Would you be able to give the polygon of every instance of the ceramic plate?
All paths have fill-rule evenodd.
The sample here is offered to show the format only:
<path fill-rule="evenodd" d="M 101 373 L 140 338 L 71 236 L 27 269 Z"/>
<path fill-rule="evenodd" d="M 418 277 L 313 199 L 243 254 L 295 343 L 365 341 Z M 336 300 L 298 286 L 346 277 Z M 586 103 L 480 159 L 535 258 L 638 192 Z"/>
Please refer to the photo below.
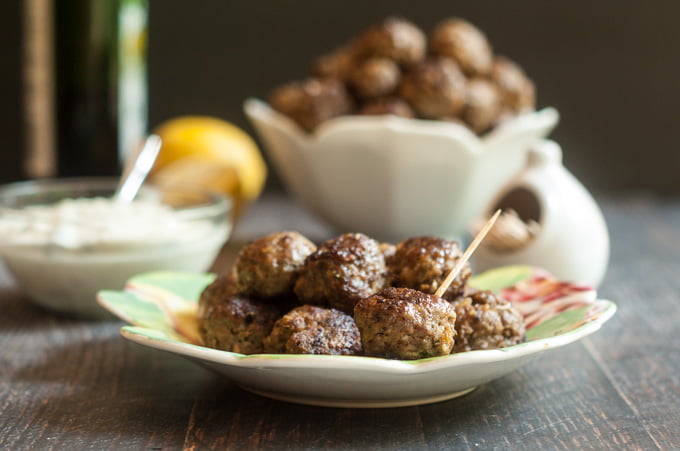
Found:
<path fill-rule="evenodd" d="M 180 355 L 222 374 L 247 391 L 281 400 L 314 405 L 344 407 L 391 407 L 424 404 L 453 398 L 517 369 L 543 352 L 574 342 L 598 330 L 616 311 L 615 303 L 605 300 L 597 300 L 595 290 L 557 280 L 541 270 L 526 266 L 508 266 L 483 273 L 471 279 L 471 285 L 481 289 L 490 289 L 513 302 L 525 317 L 528 329 L 526 342 L 502 349 L 474 351 L 427 359 L 404 361 L 352 356 L 288 355 L 244 355 L 202 347 L 196 324 L 196 301 L 204 287 L 214 279 L 214 275 L 171 272 L 147 273 L 131 278 L 124 291 L 102 291 L 97 295 L 101 305 L 131 325 L 120 329 L 124 337 L 139 344 Z"/>

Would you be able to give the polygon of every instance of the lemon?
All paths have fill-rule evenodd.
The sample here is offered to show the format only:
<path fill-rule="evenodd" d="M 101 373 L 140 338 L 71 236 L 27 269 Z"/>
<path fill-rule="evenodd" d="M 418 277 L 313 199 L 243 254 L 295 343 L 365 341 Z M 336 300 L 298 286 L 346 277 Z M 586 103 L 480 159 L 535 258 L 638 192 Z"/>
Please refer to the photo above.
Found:
<path fill-rule="evenodd" d="M 162 146 L 151 173 L 152 181 L 162 186 L 176 185 L 191 186 L 218 191 L 230 195 L 235 201 L 235 207 L 237 215 L 246 204 L 257 198 L 263 189 L 267 173 L 266 165 L 254 140 L 244 131 L 235 125 L 221 119 L 203 116 L 183 116 L 164 122 L 154 132 L 162 138 Z"/>

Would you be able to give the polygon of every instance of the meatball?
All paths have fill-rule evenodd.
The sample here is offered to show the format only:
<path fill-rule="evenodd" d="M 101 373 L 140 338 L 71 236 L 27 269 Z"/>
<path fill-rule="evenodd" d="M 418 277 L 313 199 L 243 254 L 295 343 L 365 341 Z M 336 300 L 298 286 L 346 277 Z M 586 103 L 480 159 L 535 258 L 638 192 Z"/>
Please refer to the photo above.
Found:
<path fill-rule="evenodd" d="M 386 58 L 378 57 L 374 57 L 365 60 L 356 65 L 350 73 L 349 82 L 357 96 L 363 98 L 374 98 L 392 93 L 398 86 L 401 75 L 401 71 L 396 63 Z"/>
<path fill-rule="evenodd" d="M 398 117 L 411 118 L 415 117 L 415 113 L 408 103 L 397 97 L 383 97 L 367 101 L 359 110 L 359 114 L 366 115 L 386 115 L 390 114 Z"/>
<path fill-rule="evenodd" d="M 370 295 L 383 288 L 385 281 L 386 269 L 384 257 L 380 250 L 377 242 L 363 234 L 353 234 L 347 233 L 320 244 L 316 252 L 312 253 L 306 260 L 295 286 L 295 293 L 301 303 L 321 305 L 326 305 L 351 314 L 356 303 L 361 299 Z"/>
<path fill-rule="evenodd" d="M 354 57 L 353 52 L 350 48 L 342 47 L 328 54 L 323 55 L 315 60 L 312 69 L 313 74 L 320 78 L 331 78 L 343 81 L 345 81 L 353 67 L 354 63 Z"/>
<path fill-rule="evenodd" d="M 495 85 L 487 80 L 479 78 L 468 80 L 465 98 L 465 105 L 462 117 L 466 124 L 476 133 L 480 134 L 493 127 L 494 124 L 498 122 L 501 112 L 502 104 L 500 94 Z"/>
<path fill-rule="evenodd" d="M 454 61 L 442 58 L 431 58 L 412 67 L 402 78 L 399 89 L 401 95 L 414 109 L 420 115 L 425 118 L 436 119 L 449 116 L 454 117 L 459 115 L 465 103 L 465 89 L 466 79 Z"/>
<path fill-rule="evenodd" d="M 379 243 L 379 249 L 382 253 L 385 259 L 386 264 L 388 264 L 389 259 L 391 259 L 394 255 L 396 251 L 396 247 L 394 244 L 386 242 L 383 242 Z"/>
<path fill-rule="evenodd" d="M 457 337 L 453 352 L 459 352 L 482 349 L 490 349 L 506 347 L 523 342 L 525 338 L 525 324 L 522 315 L 513 307 L 511 303 L 495 295 L 490 291 L 477 291 L 453 303 L 456 313 L 456 325 Z"/>
<path fill-rule="evenodd" d="M 305 130 L 311 131 L 321 123 L 329 119 L 349 113 L 352 108 L 352 103 L 343 83 L 334 79 L 319 79 L 311 78 L 303 81 L 288 83 L 274 90 L 270 97 L 269 101 L 273 108 L 292 119 Z"/>
<path fill-rule="evenodd" d="M 226 301 L 227 297 L 237 294 L 239 289 L 235 275 L 231 273 L 227 274 L 221 274 L 210 284 L 203 290 L 199 298 L 198 303 L 197 315 L 199 318 L 203 317 L 213 308 Z"/>
<path fill-rule="evenodd" d="M 504 105 L 515 113 L 520 113 L 533 110 L 535 109 L 535 88 L 533 83 L 526 75 L 520 66 L 505 57 L 497 57 L 494 62 L 491 74 L 491 77 L 497 86 L 501 94 Z"/>
<path fill-rule="evenodd" d="M 199 330 L 204 343 L 208 347 L 245 354 L 254 354 L 263 352 L 263 340 L 269 335 L 275 322 L 281 315 L 280 308 L 271 303 L 237 294 L 228 297 L 221 303 L 206 310 L 205 315 L 199 318 Z"/>
<path fill-rule="evenodd" d="M 452 18 L 441 22 L 435 28 L 431 34 L 430 41 L 430 49 L 433 54 L 454 59 L 459 65 L 465 74 L 469 76 L 487 75 L 491 70 L 493 62 L 493 54 L 490 44 L 482 31 L 467 21 L 457 18 Z"/>
<path fill-rule="evenodd" d="M 271 333 L 264 341 L 264 350 L 269 353 L 308 354 L 350 355 L 359 355 L 363 352 L 358 329 L 354 320 L 351 316 L 337 310 L 308 305 L 304 305 L 294 309 L 276 321 Z"/>
<path fill-rule="evenodd" d="M 462 253 L 457 242 L 429 236 L 408 238 L 396 245 L 395 256 L 389 259 L 388 273 L 390 282 L 393 286 L 410 288 L 432 294 L 436 291 L 451 270 L 462 256 Z M 454 300 L 464 293 L 467 282 L 472 272 L 467 262 L 448 288 L 443 297 L 449 300 Z"/>
<path fill-rule="evenodd" d="M 450 354 L 454 346 L 456 314 L 452 305 L 444 299 L 418 291 L 406 288 L 396 288 L 390 287 L 360 301 L 355 307 L 354 316 L 360 332 L 365 355 L 405 360 L 426 358 Z"/>
<path fill-rule="evenodd" d="M 355 43 L 356 54 L 361 57 L 378 56 L 388 58 L 401 65 L 411 65 L 423 59 L 426 51 L 426 37 L 422 30 L 410 22 L 399 18 L 387 18 L 383 22 L 369 28 L 358 37 Z"/>
<path fill-rule="evenodd" d="M 234 266 L 240 289 L 246 295 L 262 298 L 283 297 L 293 297 L 293 288 L 298 272 L 308 255 L 316 250 L 316 246 L 306 238 L 297 232 L 284 231 L 276 233 L 257 239 L 243 248 L 240 253 Z"/>

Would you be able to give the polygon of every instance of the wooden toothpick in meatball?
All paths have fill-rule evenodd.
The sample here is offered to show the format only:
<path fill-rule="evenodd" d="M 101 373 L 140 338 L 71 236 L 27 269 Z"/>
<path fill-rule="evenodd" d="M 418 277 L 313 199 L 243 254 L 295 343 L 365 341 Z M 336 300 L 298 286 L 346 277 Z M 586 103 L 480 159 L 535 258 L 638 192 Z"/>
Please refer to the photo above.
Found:
<path fill-rule="evenodd" d="M 304 305 L 294 309 L 276 321 L 269 336 L 264 341 L 265 352 L 272 353 L 301 354 L 352 355 L 360 355 L 362 351 L 361 341 L 356 323 L 352 317 L 338 310 L 308 305 Z"/>
<path fill-rule="evenodd" d="M 299 270 L 308 256 L 316 250 L 316 246 L 306 238 L 297 232 L 286 231 L 276 233 L 257 239 L 243 248 L 239 255 L 235 264 L 235 271 L 241 292 L 247 295 L 263 298 L 284 297 L 292 297 L 294 284 Z"/>
<path fill-rule="evenodd" d="M 354 311 L 354 317 L 360 332 L 365 355 L 408 360 L 426 358 L 450 354 L 454 346 L 456 313 L 452 305 L 447 301 L 437 296 L 406 288 L 396 288 L 390 287 L 358 302 Z"/>
<path fill-rule="evenodd" d="M 457 242 L 429 236 L 408 238 L 397 245 L 394 256 L 389 259 L 388 276 L 391 285 L 398 287 L 404 287 L 422 291 L 430 294 L 435 293 L 441 284 L 463 254 Z M 467 262 L 448 288 L 443 297 L 448 300 L 454 300 L 464 293 L 467 282 L 472 272 Z"/>
<path fill-rule="evenodd" d="M 295 293 L 302 304 L 326 305 L 351 314 L 356 303 L 361 299 L 374 293 L 383 287 L 385 282 L 386 269 L 384 257 L 379 248 L 378 242 L 363 234 L 357 233 L 353 234 L 347 233 L 319 245 L 318 249 L 307 258 L 295 285 Z"/>

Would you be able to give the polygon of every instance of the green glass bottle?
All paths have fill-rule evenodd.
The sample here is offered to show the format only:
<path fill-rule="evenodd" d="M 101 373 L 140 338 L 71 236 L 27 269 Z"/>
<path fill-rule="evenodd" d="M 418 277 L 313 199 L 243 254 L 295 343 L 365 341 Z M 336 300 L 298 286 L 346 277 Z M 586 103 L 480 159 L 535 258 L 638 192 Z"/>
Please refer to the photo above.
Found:
<path fill-rule="evenodd" d="M 117 175 L 126 152 L 134 148 L 142 141 L 147 129 L 146 38 L 148 7 L 148 0 L 28 0 L 27 14 L 43 21 L 44 27 L 38 22 L 33 24 L 34 31 L 43 33 L 43 43 L 29 60 L 39 69 L 29 85 L 36 107 L 29 107 L 29 129 L 27 142 L 37 144 L 40 148 L 28 149 L 27 156 L 36 160 L 25 165 L 29 176 L 57 175 L 64 176 Z M 53 160 L 50 168 L 44 163 L 49 157 Z M 52 146 L 49 152 L 44 147 Z M 50 76 L 39 76 L 46 72 Z"/>

